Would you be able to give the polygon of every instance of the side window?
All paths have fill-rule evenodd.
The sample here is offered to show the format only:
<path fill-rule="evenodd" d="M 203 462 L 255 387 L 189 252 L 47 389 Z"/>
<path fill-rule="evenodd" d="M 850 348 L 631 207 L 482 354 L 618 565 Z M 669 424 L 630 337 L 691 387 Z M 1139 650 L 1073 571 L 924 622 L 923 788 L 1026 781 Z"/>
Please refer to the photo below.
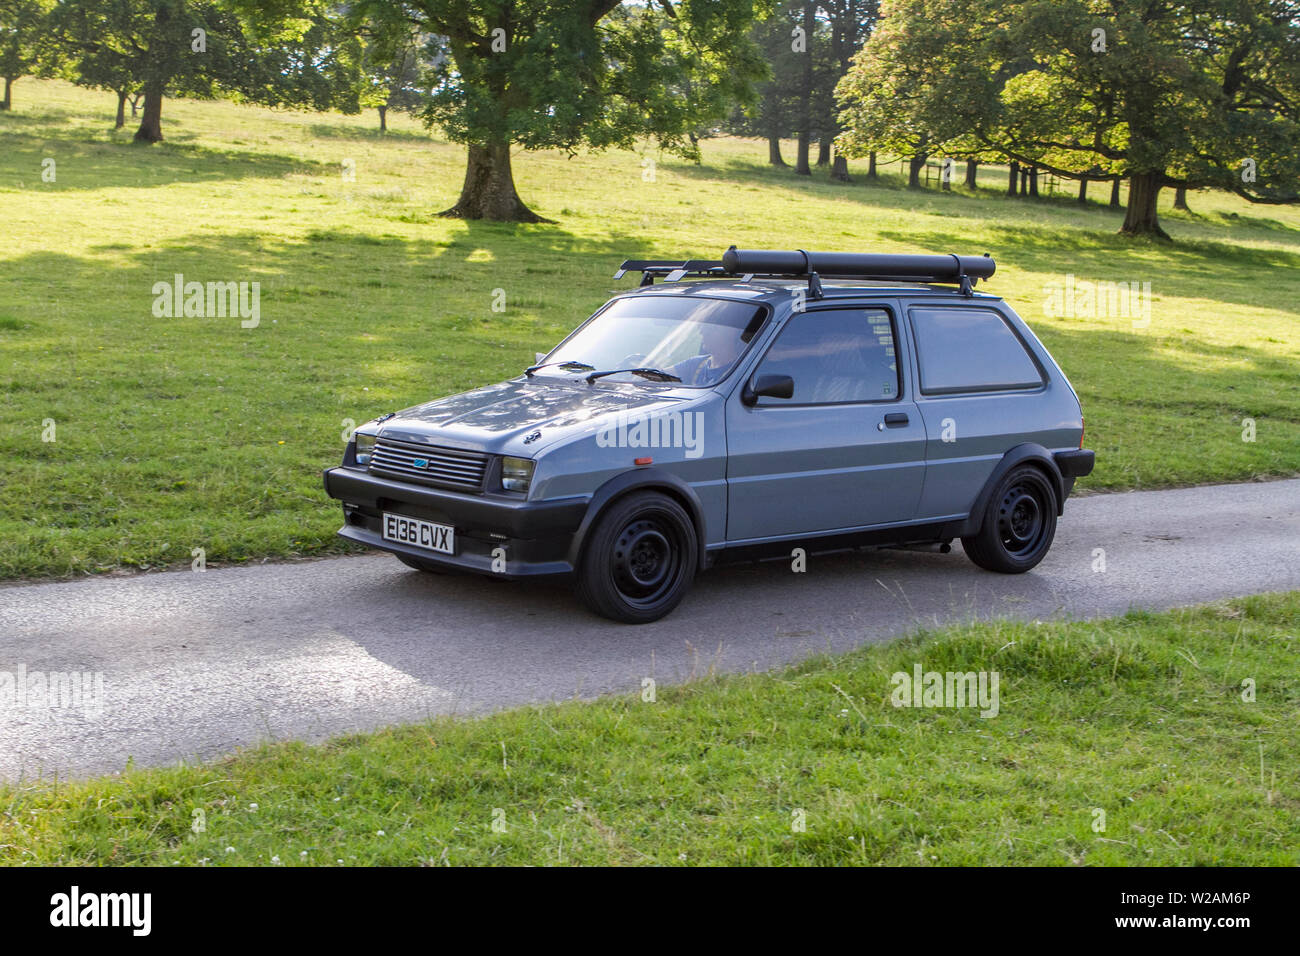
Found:
<path fill-rule="evenodd" d="M 757 375 L 773 374 L 790 376 L 794 382 L 793 398 L 788 399 L 761 398 L 760 405 L 815 404 L 892 401 L 898 398 L 900 387 L 892 322 L 888 313 L 879 309 L 839 309 L 804 312 L 791 319 L 757 368 Z"/>
<path fill-rule="evenodd" d="M 923 394 L 941 394 L 961 392 L 1036 388 L 1043 384 L 1041 371 L 1022 342 L 1000 314 L 992 310 L 975 308 L 948 309 L 938 308 L 920 308 L 909 311 L 915 334 L 920 374 L 920 389 Z"/>

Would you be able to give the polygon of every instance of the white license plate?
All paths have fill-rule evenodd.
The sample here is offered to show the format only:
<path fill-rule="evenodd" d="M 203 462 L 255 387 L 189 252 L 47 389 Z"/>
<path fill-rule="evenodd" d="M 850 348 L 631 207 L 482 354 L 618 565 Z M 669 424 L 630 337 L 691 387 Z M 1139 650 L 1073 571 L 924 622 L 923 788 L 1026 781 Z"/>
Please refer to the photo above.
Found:
<path fill-rule="evenodd" d="M 454 531 L 453 527 L 395 514 L 383 513 L 382 537 L 387 540 L 442 553 L 454 554 Z"/>

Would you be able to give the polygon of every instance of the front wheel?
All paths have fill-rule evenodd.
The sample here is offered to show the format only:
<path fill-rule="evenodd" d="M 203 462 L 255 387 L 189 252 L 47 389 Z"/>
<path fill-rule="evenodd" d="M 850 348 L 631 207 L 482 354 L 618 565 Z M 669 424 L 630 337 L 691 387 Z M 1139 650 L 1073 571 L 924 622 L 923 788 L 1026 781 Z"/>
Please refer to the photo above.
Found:
<path fill-rule="evenodd" d="M 577 591 L 581 600 L 598 615 L 626 623 L 648 623 L 664 617 L 676 607 L 691 584 L 698 565 L 698 540 L 690 516 L 678 502 L 658 492 L 636 492 L 617 502 L 595 523 L 584 547 L 577 578 Z"/>
<path fill-rule="evenodd" d="M 1057 496 L 1052 483 L 1044 471 L 1029 465 L 1014 467 L 1002 480 L 988 501 L 980 530 L 974 535 L 961 538 L 963 547 L 973 562 L 982 568 L 1003 573 L 1023 573 L 1035 567 L 1046 555 L 1054 537 L 1057 513 Z"/>

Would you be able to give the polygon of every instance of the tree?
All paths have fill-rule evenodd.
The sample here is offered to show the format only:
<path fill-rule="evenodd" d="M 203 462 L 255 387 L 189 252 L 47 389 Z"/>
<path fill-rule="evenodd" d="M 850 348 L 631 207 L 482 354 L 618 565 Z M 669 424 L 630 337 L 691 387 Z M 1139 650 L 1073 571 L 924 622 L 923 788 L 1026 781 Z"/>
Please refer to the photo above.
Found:
<path fill-rule="evenodd" d="M 79 85 L 112 91 L 117 95 L 115 129 L 125 126 L 125 106 L 128 99 L 140 91 L 139 76 L 143 69 L 143 55 L 124 40 L 129 35 L 133 5 L 131 0 L 101 0 L 97 3 L 62 3 L 56 7 L 51 17 L 51 34 L 64 49 L 65 71 L 68 78 Z"/>
<path fill-rule="evenodd" d="M 3 98 L 0 102 L 0 112 L 12 109 L 12 86 L 20 78 L 36 71 L 44 56 L 46 48 L 44 41 L 48 26 L 47 19 L 53 0 L 0 0 L 0 76 L 4 82 Z"/>
<path fill-rule="evenodd" d="M 413 114 L 419 112 L 427 103 L 425 95 L 419 87 L 422 71 L 417 43 L 413 41 L 396 52 L 393 56 L 380 59 L 367 57 L 367 76 L 370 82 L 366 103 L 375 107 L 378 112 L 381 132 L 387 131 L 387 114 L 390 109 L 402 110 Z"/>
<path fill-rule="evenodd" d="M 165 94 L 200 97 L 231 96 L 268 105 L 284 105 L 359 111 L 361 44 L 355 36 L 340 30 L 341 20 L 328 16 L 322 7 L 300 0 L 242 6 L 238 0 L 61 0 L 51 20 L 64 55 L 69 76 L 77 84 L 114 90 L 118 95 L 118 126 L 123 125 L 125 99 L 138 91 L 143 95 L 143 112 L 134 140 L 149 143 L 162 141 L 162 108 Z"/>
<path fill-rule="evenodd" d="M 636 5 L 601 0 L 362 0 L 353 11 L 372 20 L 404 20 L 424 34 L 445 38 L 445 62 L 435 71 L 430 103 L 423 116 L 467 148 L 466 173 L 458 201 L 443 214 L 462 218 L 536 222 L 540 220 L 517 195 L 511 165 L 511 145 L 526 149 L 632 148 L 639 138 L 650 138 L 663 150 L 689 157 L 699 156 L 693 131 L 725 115 L 732 102 L 749 98 L 763 67 L 747 35 L 757 0 L 664 0 Z"/>
<path fill-rule="evenodd" d="M 818 111 L 825 117 L 826 135 L 832 141 L 841 132 L 834 92 L 836 84 L 849 72 L 855 52 L 868 41 L 879 18 L 879 0 L 824 0 L 822 6 L 826 13 L 831 29 L 830 54 L 833 71 L 822 88 L 826 94 L 823 98 L 824 106 Z M 836 154 L 832 167 L 831 178 L 843 181 L 849 181 L 846 157 Z M 875 155 L 870 153 L 869 176 L 875 176 Z"/>
<path fill-rule="evenodd" d="M 797 147 L 795 173 L 801 175 L 812 175 L 809 163 L 811 139 L 813 134 L 813 120 L 812 109 L 815 68 L 814 59 L 814 41 L 817 31 L 816 0 L 805 0 L 802 6 L 800 27 L 802 46 L 800 61 L 799 105 Z"/>
<path fill-rule="evenodd" d="M 790 134 L 798 108 L 799 86 L 799 55 L 792 50 L 791 23 L 779 12 L 754 22 L 749 37 L 767 67 L 767 76 L 756 84 L 754 102 L 747 104 L 738 104 L 725 128 L 734 135 L 762 137 L 768 141 L 768 164 L 781 167 L 789 166 L 781 154 L 781 140 Z"/>
<path fill-rule="evenodd" d="M 1167 238 L 1156 215 L 1158 194 L 1163 187 L 1225 188 L 1253 202 L 1297 202 L 1300 166 L 1300 6 L 1289 0 L 1194 0 L 1176 5 L 1136 0 L 976 0 L 959 6 L 932 0 L 892 0 L 884 17 L 894 45 L 884 59 L 867 58 L 859 67 L 908 93 L 892 128 L 924 129 L 934 141 L 946 141 L 954 119 L 988 148 L 1026 166 L 1072 178 L 1128 179 L 1130 190 L 1122 233 Z M 933 44 L 940 32 L 962 53 L 958 63 Z M 945 71 L 965 73 L 958 83 Z M 857 119 L 866 121 L 859 96 Z M 946 104 L 954 116 L 941 115 Z"/>
<path fill-rule="evenodd" d="M 1015 3 L 1002 43 L 1031 55 L 1034 67 L 1009 81 L 1001 96 L 1002 109 L 987 137 L 1010 154 L 1061 175 L 1080 178 L 1099 165 L 1112 177 L 1127 177 L 1130 189 L 1122 233 L 1168 239 L 1158 220 L 1157 201 L 1161 188 L 1226 188 L 1253 202 L 1296 202 L 1300 167 L 1300 6 L 1274 0 L 1199 0 L 1177 4 L 1116 0 L 1102 8 L 1081 0 Z M 1243 159 L 1250 159 L 1251 176 L 1244 175 Z"/>
<path fill-rule="evenodd" d="M 920 172 L 931 154 L 947 145 L 971 136 L 989 110 L 988 99 L 995 82 L 977 56 L 978 39 L 966 30 L 965 22 L 949 15 L 952 5 L 936 0 L 900 0 L 882 5 L 880 22 L 835 90 L 842 109 L 839 118 L 844 128 L 837 141 L 843 154 L 853 157 L 880 150 L 909 157 L 909 187 L 920 188 Z"/>
<path fill-rule="evenodd" d="M 381 132 L 386 132 L 388 111 L 395 109 L 416 115 L 428 106 L 427 74 L 441 64 L 444 38 L 422 35 L 407 22 L 382 20 L 362 25 L 359 37 L 363 45 L 360 68 L 362 85 L 359 101 L 361 107 L 377 109 Z"/>

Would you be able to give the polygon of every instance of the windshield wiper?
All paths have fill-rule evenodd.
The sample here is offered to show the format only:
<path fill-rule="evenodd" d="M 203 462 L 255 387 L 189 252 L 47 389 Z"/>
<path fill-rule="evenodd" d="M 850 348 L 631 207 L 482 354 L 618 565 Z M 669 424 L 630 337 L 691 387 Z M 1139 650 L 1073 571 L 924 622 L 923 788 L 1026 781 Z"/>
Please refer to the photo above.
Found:
<path fill-rule="evenodd" d="M 545 363 L 531 366 L 525 370 L 524 374 L 528 377 L 532 377 L 535 372 L 541 369 L 549 367 L 559 367 L 569 369 L 575 371 L 592 371 L 595 367 L 588 363 L 570 360 L 561 362 Z"/>
<path fill-rule="evenodd" d="M 644 367 L 634 367 L 594 372 L 586 376 L 586 380 L 589 384 L 602 377 L 623 373 L 632 374 L 667 382 L 682 382 L 681 378 L 671 373 L 656 368 Z"/>

